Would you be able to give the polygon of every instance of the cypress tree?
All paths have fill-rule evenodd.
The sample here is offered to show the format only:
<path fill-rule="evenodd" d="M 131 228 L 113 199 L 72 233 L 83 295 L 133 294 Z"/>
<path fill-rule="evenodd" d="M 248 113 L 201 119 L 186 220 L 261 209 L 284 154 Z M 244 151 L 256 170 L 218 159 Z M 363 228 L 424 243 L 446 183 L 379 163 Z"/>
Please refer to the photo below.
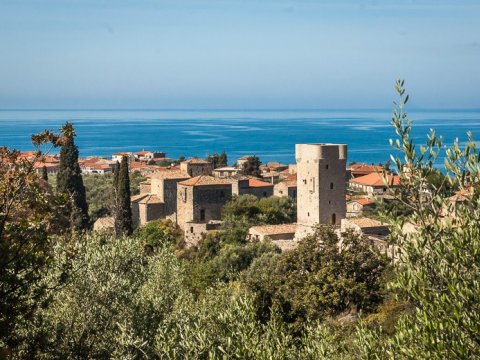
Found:
<path fill-rule="evenodd" d="M 116 214 L 117 204 L 117 197 L 118 181 L 120 168 L 120 164 L 117 160 L 113 168 L 113 173 L 112 192 L 112 202 L 113 212 L 114 216 Z"/>
<path fill-rule="evenodd" d="M 116 190 L 115 208 L 115 233 L 117 238 L 126 235 L 131 235 L 133 230 L 132 225 L 132 218 L 130 184 L 128 162 L 126 157 L 123 157 L 118 171 L 114 176 L 114 186 Z"/>
<path fill-rule="evenodd" d="M 70 200 L 70 205 L 67 211 L 73 228 L 79 230 L 87 229 L 89 225 L 88 205 L 86 199 L 86 194 L 80 167 L 78 161 L 78 149 L 74 142 L 74 133 L 72 124 L 68 123 L 65 127 L 69 130 L 69 134 L 65 136 L 65 140 L 62 145 L 60 153 L 60 162 L 59 171 L 57 175 L 57 193 L 69 196 Z"/>
<path fill-rule="evenodd" d="M 252 176 L 259 177 L 261 172 L 260 171 L 261 162 L 259 158 L 258 157 L 254 155 L 255 156 L 248 157 L 247 161 L 243 164 L 242 174 Z"/>
<path fill-rule="evenodd" d="M 220 166 L 228 166 L 228 158 L 225 150 L 223 150 L 223 151 L 220 155 L 219 160 Z"/>
<path fill-rule="evenodd" d="M 48 182 L 48 176 L 47 167 L 44 165 L 42 168 L 41 177 L 44 181 Z"/>

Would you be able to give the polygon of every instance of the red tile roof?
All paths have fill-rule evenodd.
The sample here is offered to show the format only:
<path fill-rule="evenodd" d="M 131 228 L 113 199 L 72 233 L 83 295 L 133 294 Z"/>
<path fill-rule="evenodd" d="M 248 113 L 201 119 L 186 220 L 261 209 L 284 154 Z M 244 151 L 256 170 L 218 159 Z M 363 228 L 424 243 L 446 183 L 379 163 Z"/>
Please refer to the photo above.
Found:
<path fill-rule="evenodd" d="M 385 186 L 384 178 L 384 174 L 374 173 L 370 173 L 370 174 L 349 180 L 352 182 L 361 185 L 377 187 L 381 187 Z M 387 182 L 389 186 L 398 186 L 400 183 L 400 179 L 398 176 L 389 174 L 387 177 Z"/>
<path fill-rule="evenodd" d="M 266 182 L 255 178 L 250 178 L 248 179 L 249 183 L 249 187 L 272 187 L 275 186 L 271 183 Z"/>
<path fill-rule="evenodd" d="M 356 163 L 358 164 L 353 164 L 347 168 L 351 173 L 353 175 L 366 175 L 372 173 L 379 172 L 383 172 L 384 170 L 383 166 L 377 165 L 369 165 L 362 163 Z"/>
<path fill-rule="evenodd" d="M 289 234 L 292 234 L 296 232 L 296 229 L 297 225 L 295 224 L 281 224 L 277 225 L 264 225 L 251 227 L 248 232 L 252 232 L 252 230 L 259 233 L 263 235 Z"/>
<path fill-rule="evenodd" d="M 368 205 L 376 203 L 374 202 L 376 201 L 370 198 L 358 198 L 358 199 L 351 200 L 355 202 L 356 202 L 361 205 L 364 206 Z"/>
<path fill-rule="evenodd" d="M 225 179 L 221 179 L 206 175 L 201 175 L 178 183 L 182 185 L 193 186 L 197 186 L 218 185 L 231 185 L 233 181 Z"/>
<path fill-rule="evenodd" d="M 210 162 L 202 159 L 197 158 L 194 158 L 186 160 L 182 163 L 195 164 L 210 164 Z"/>
<path fill-rule="evenodd" d="M 44 165 L 47 168 L 54 168 L 59 167 L 59 163 L 49 163 L 39 162 L 35 162 L 33 166 L 35 167 L 33 168 L 42 168 Z"/>

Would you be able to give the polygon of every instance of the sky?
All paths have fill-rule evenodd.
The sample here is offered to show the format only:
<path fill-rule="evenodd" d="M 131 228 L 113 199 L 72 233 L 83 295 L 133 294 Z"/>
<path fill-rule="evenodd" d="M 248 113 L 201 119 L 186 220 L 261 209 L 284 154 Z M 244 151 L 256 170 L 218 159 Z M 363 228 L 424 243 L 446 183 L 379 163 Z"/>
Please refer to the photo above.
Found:
<path fill-rule="evenodd" d="M 404 78 L 414 108 L 458 109 L 480 108 L 480 0 L 324 0 L 54 0 L 0 0 L 0 109 L 322 109 L 389 108 L 395 98 L 393 83 L 398 78 Z"/>

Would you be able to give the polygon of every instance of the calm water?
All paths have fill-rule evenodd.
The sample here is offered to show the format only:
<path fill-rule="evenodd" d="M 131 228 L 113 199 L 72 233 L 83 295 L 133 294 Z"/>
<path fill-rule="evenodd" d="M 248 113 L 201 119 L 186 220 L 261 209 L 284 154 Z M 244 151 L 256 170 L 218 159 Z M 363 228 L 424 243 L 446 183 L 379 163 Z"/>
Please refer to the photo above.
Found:
<path fill-rule="evenodd" d="M 76 142 L 83 157 L 91 155 L 108 156 L 117 151 L 135 151 L 146 149 L 165 151 L 169 157 L 175 158 L 180 155 L 205 157 L 208 153 L 227 151 L 230 163 L 244 154 L 257 154 L 263 162 L 275 160 L 287 163 L 294 163 L 294 144 L 323 142 L 348 143 L 349 161 L 382 162 L 388 159 L 391 152 L 388 140 L 396 135 L 390 125 L 391 111 L 342 110 L 252 111 L 145 111 L 138 110 L 118 111 L 80 111 L 72 110 L 50 111 L 10 111 L 0 111 L 0 144 L 21 150 L 31 150 L 30 135 L 44 129 L 57 129 L 67 120 L 72 121 L 77 131 Z M 451 143 L 456 136 L 465 141 L 467 131 L 471 130 L 476 138 L 480 138 L 480 110 L 464 111 L 410 111 L 410 117 L 414 122 L 414 136 L 423 140 L 430 128 L 435 128 L 438 134 L 443 135 L 446 143 Z"/>

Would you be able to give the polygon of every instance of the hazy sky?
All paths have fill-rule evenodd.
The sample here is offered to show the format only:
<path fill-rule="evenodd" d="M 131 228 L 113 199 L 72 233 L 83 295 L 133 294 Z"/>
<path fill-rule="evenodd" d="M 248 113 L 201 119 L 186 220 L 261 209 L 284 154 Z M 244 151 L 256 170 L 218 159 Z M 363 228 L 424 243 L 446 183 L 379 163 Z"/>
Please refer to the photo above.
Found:
<path fill-rule="evenodd" d="M 382 0 L 372 1 L 350 0 L 303 0 L 293 1 L 271 0 L 55 0 L 0 0 L 0 108 L 181 108 L 388 108 L 394 99 L 392 84 L 397 77 L 405 78 L 412 98 L 412 106 L 423 108 L 480 108 L 480 0 Z"/>

